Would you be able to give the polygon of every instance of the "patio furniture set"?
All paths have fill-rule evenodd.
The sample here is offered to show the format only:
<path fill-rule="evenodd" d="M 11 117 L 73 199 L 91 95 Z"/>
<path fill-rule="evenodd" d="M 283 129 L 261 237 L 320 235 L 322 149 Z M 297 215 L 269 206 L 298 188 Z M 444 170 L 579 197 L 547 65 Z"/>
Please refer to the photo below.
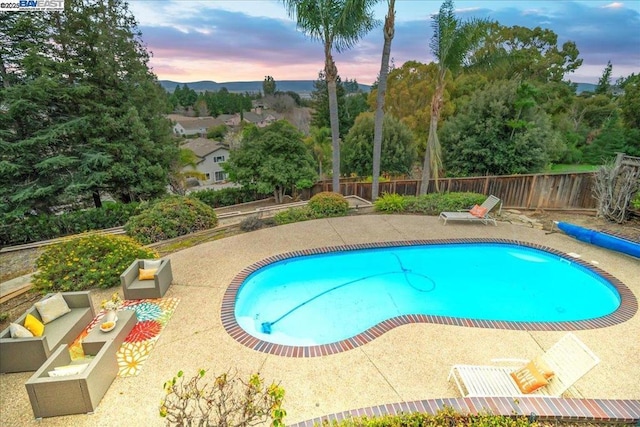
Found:
<path fill-rule="evenodd" d="M 93 412 L 117 375 L 119 370 L 116 354 L 124 340 L 137 323 L 136 310 L 117 311 L 117 321 L 112 329 L 106 332 L 95 326 L 81 342 L 85 358 L 72 361 L 69 347 L 93 320 L 96 314 L 91 302 L 90 291 L 50 293 L 36 303 L 0 334 L 0 374 L 35 371 L 25 384 L 35 418 L 39 418 Z M 120 278 L 125 299 L 162 298 L 172 281 L 170 259 L 152 260 L 150 265 L 156 268 L 145 268 L 151 260 L 135 260 Z M 141 280 L 143 269 L 149 274 L 149 279 Z"/>

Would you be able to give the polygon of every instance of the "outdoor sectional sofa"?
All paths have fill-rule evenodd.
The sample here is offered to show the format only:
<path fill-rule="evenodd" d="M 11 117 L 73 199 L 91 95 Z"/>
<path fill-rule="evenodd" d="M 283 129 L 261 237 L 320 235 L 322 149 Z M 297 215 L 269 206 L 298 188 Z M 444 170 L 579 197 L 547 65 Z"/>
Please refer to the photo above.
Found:
<path fill-rule="evenodd" d="M 8 327 L 0 333 L 0 373 L 7 373 L 31 371 L 37 371 L 55 350 L 62 345 L 71 344 L 94 318 L 95 312 L 90 297 L 89 291 L 82 291 L 78 292 L 65 292 L 61 294 L 71 311 L 60 317 L 46 324 L 43 336 L 24 338 L 12 338 Z M 43 320 L 35 306 L 33 306 L 14 322 L 23 326 L 27 313 L 34 316 L 39 320 Z M 53 295 L 49 294 L 44 297 L 42 301 Z"/>

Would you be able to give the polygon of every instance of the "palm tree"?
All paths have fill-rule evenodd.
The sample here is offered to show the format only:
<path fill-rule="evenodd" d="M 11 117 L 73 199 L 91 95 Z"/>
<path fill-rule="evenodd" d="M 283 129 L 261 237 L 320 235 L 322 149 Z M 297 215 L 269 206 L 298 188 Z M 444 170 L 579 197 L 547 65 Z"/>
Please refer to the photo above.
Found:
<path fill-rule="evenodd" d="M 333 191 L 340 192 L 339 178 L 340 170 L 340 146 L 336 82 L 338 71 L 332 56 L 332 51 L 342 52 L 354 46 L 360 38 L 375 26 L 372 9 L 377 0 L 282 0 L 285 7 L 290 17 L 296 19 L 298 28 L 314 39 L 323 42 L 325 59 L 324 72 L 328 90 L 332 147 Z"/>
<path fill-rule="evenodd" d="M 434 31 L 430 44 L 430 48 L 437 61 L 438 67 L 438 72 L 436 80 L 436 87 L 431 102 L 431 112 L 429 132 L 423 167 L 420 194 L 426 194 L 429 180 L 433 175 L 438 191 L 438 178 L 442 163 L 441 158 L 441 148 L 437 133 L 441 110 L 443 106 L 443 101 L 445 86 L 445 78 L 448 72 L 456 73 L 460 70 L 465 60 L 472 51 L 478 47 L 480 42 L 487 33 L 488 21 L 476 19 L 464 22 L 455 17 L 453 0 L 446 0 L 441 6 L 438 14 L 434 16 L 432 24 Z"/>
<path fill-rule="evenodd" d="M 384 105 L 389 67 L 391 44 L 395 30 L 395 0 L 387 0 L 388 8 L 383 31 L 384 35 L 384 43 L 383 47 L 376 102 L 376 107 L 374 129 L 373 152 L 372 192 L 372 201 L 376 200 L 378 196 L 378 184 L 380 172 L 382 136 L 384 116 Z"/>

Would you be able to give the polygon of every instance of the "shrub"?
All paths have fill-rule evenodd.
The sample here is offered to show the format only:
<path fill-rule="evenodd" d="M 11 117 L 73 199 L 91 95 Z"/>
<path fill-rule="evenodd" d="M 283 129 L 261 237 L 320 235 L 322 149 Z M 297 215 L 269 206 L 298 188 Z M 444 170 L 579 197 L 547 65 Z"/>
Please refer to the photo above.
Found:
<path fill-rule="evenodd" d="M 138 203 L 123 204 L 119 203 L 105 203 L 102 208 L 93 208 L 54 215 L 41 214 L 20 219 L 10 218 L 1 218 L 0 223 L 4 224 L 0 229 L 0 245 L 14 245 L 44 240 L 81 233 L 88 231 L 115 227 L 124 225 L 131 216 L 135 214 Z"/>
<path fill-rule="evenodd" d="M 138 215 L 131 217 L 125 226 L 127 234 L 145 244 L 156 242 L 215 227 L 218 222 L 215 210 L 198 200 L 187 197 L 173 196 L 155 202 Z"/>
<path fill-rule="evenodd" d="M 437 215 L 443 211 L 453 211 L 469 209 L 476 204 L 481 204 L 487 197 L 481 194 L 466 192 L 454 192 L 450 193 L 432 193 L 416 197 L 410 196 L 405 199 L 405 212 L 429 215 Z"/>
<path fill-rule="evenodd" d="M 157 251 L 142 247 L 139 242 L 125 236 L 97 234 L 91 234 L 68 240 L 48 247 L 38 259 L 36 263 L 38 271 L 33 278 L 33 284 L 35 288 L 43 292 L 60 291 L 78 291 L 97 287 L 102 288 L 108 288 L 120 285 L 120 274 L 125 271 L 135 259 L 149 259 L 158 257 Z"/>
<path fill-rule="evenodd" d="M 639 209 L 640 211 L 640 193 L 639 191 L 631 201 L 631 206 L 635 209 Z"/>
<path fill-rule="evenodd" d="M 197 199 L 213 208 L 224 207 L 253 201 L 269 197 L 265 195 L 261 195 L 254 191 L 243 187 L 239 188 L 233 187 L 216 190 L 209 189 L 205 190 L 191 192 L 189 197 Z"/>
<path fill-rule="evenodd" d="M 241 221 L 239 226 L 241 230 L 246 232 L 251 231 L 258 230 L 264 226 L 262 219 L 254 215 L 255 216 L 250 216 L 246 218 Z"/>
<path fill-rule="evenodd" d="M 385 193 L 374 202 L 374 207 L 376 211 L 391 213 L 404 212 L 406 203 L 406 198 L 398 194 L 392 193 Z"/>
<path fill-rule="evenodd" d="M 308 206 L 310 210 L 320 217 L 329 217 L 342 216 L 347 214 L 349 210 L 349 202 L 340 194 L 332 192 L 322 192 L 313 196 L 309 201 L 307 206 Z"/>
<path fill-rule="evenodd" d="M 323 426 L 344 427 L 369 427 L 410 426 L 450 427 L 455 426 L 466 427 L 464 426 L 491 427 L 538 427 L 539 424 L 525 416 L 515 417 L 508 417 L 482 413 L 475 415 L 458 413 L 450 407 L 446 407 L 435 414 L 421 413 L 417 412 L 413 413 L 404 413 L 397 415 L 387 415 L 376 417 L 370 417 L 364 416 L 351 418 L 347 418 L 341 421 L 334 421 L 330 423 L 324 423 Z"/>
<path fill-rule="evenodd" d="M 319 218 L 307 205 L 303 207 L 286 209 L 288 210 L 278 212 L 274 217 L 275 223 L 278 225 L 282 225 L 297 222 L 309 220 Z"/>
<path fill-rule="evenodd" d="M 188 380 L 183 376 L 183 372 L 179 371 L 176 376 L 164 383 L 165 397 L 161 400 L 160 409 L 160 416 L 166 419 L 168 425 L 187 426 L 247 426 L 265 422 L 270 418 L 272 427 L 284 427 L 283 420 L 287 412 L 281 407 L 285 392 L 283 388 L 273 383 L 267 387 L 259 374 L 252 374 L 246 382 L 238 378 L 237 372 L 229 372 L 219 375 L 209 384 L 203 383 L 206 371 L 202 368 L 195 376 Z"/>

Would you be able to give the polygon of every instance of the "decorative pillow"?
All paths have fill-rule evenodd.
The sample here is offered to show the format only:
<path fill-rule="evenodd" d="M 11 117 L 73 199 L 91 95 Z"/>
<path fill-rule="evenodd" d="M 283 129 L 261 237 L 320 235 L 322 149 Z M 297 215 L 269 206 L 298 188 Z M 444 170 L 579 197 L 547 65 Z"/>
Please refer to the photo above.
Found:
<path fill-rule="evenodd" d="M 471 214 L 475 216 L 480 218 L 484 218 L 488 211 L 488 209 L 484 207 L 480 206 L 476 204 L 470 211 Z"/>
<path fill-rule="evenodd" d="M 42 301 L 35 303 L 34 305 L 37 309 L 44 324 L 46 324 L 71 311 L 61 293 L 58 293 Z"/>
<path fill-rule="evenodd" d="M 522 393 L 527 394 L 531 393 L 549 383 L 542 373 L 538 370 L 533 362 L 529 362 L 526 366 L 510 374 L 513 379 Z"/>
<path fill-rule="evenodd" d="M 86 369 L 89 364 L 85 363 L 83 364 L 68 365 L 57 367 L 55 367 L 53 371 L 48 371 L 48 375 L 51 377 L 55 377 L 75 375 L 82 373 Z"/>
<path fill-rule="evenodd" d="M 143 260 L 143 269 L 154 269 L 156 270 L 160 268 L 162 260 L 160 259 L 156 259 L 158 260 Z"/>
<path fill-rule="evenodd" d="M 24 338 L 33 337 L 33 334 L 27 329 L 23 326 L 15 323 L 10 323 L 9 329 L 11 338 Z"/>
<path fill-rule="evenodd" d="M 154 280 L 154 274 L 156 273 L 157 269 L 139 269 L 139 280 Z"/>
<path fill-rule="evenodd" d="M 545 361 L 539 356 L 532 360 L 534 364 L 538 370 L 547 380 L 553 377 L 555 374 L 553 371 Z"/>
<path fill-rule="evenodd" d="M 25 325 L 24 323 L 25 328 L 29 330 L 35 337 L 42 336 L 45 328 L 43 323 L 31 314 L 27 314 L 25 320 Z"/>

